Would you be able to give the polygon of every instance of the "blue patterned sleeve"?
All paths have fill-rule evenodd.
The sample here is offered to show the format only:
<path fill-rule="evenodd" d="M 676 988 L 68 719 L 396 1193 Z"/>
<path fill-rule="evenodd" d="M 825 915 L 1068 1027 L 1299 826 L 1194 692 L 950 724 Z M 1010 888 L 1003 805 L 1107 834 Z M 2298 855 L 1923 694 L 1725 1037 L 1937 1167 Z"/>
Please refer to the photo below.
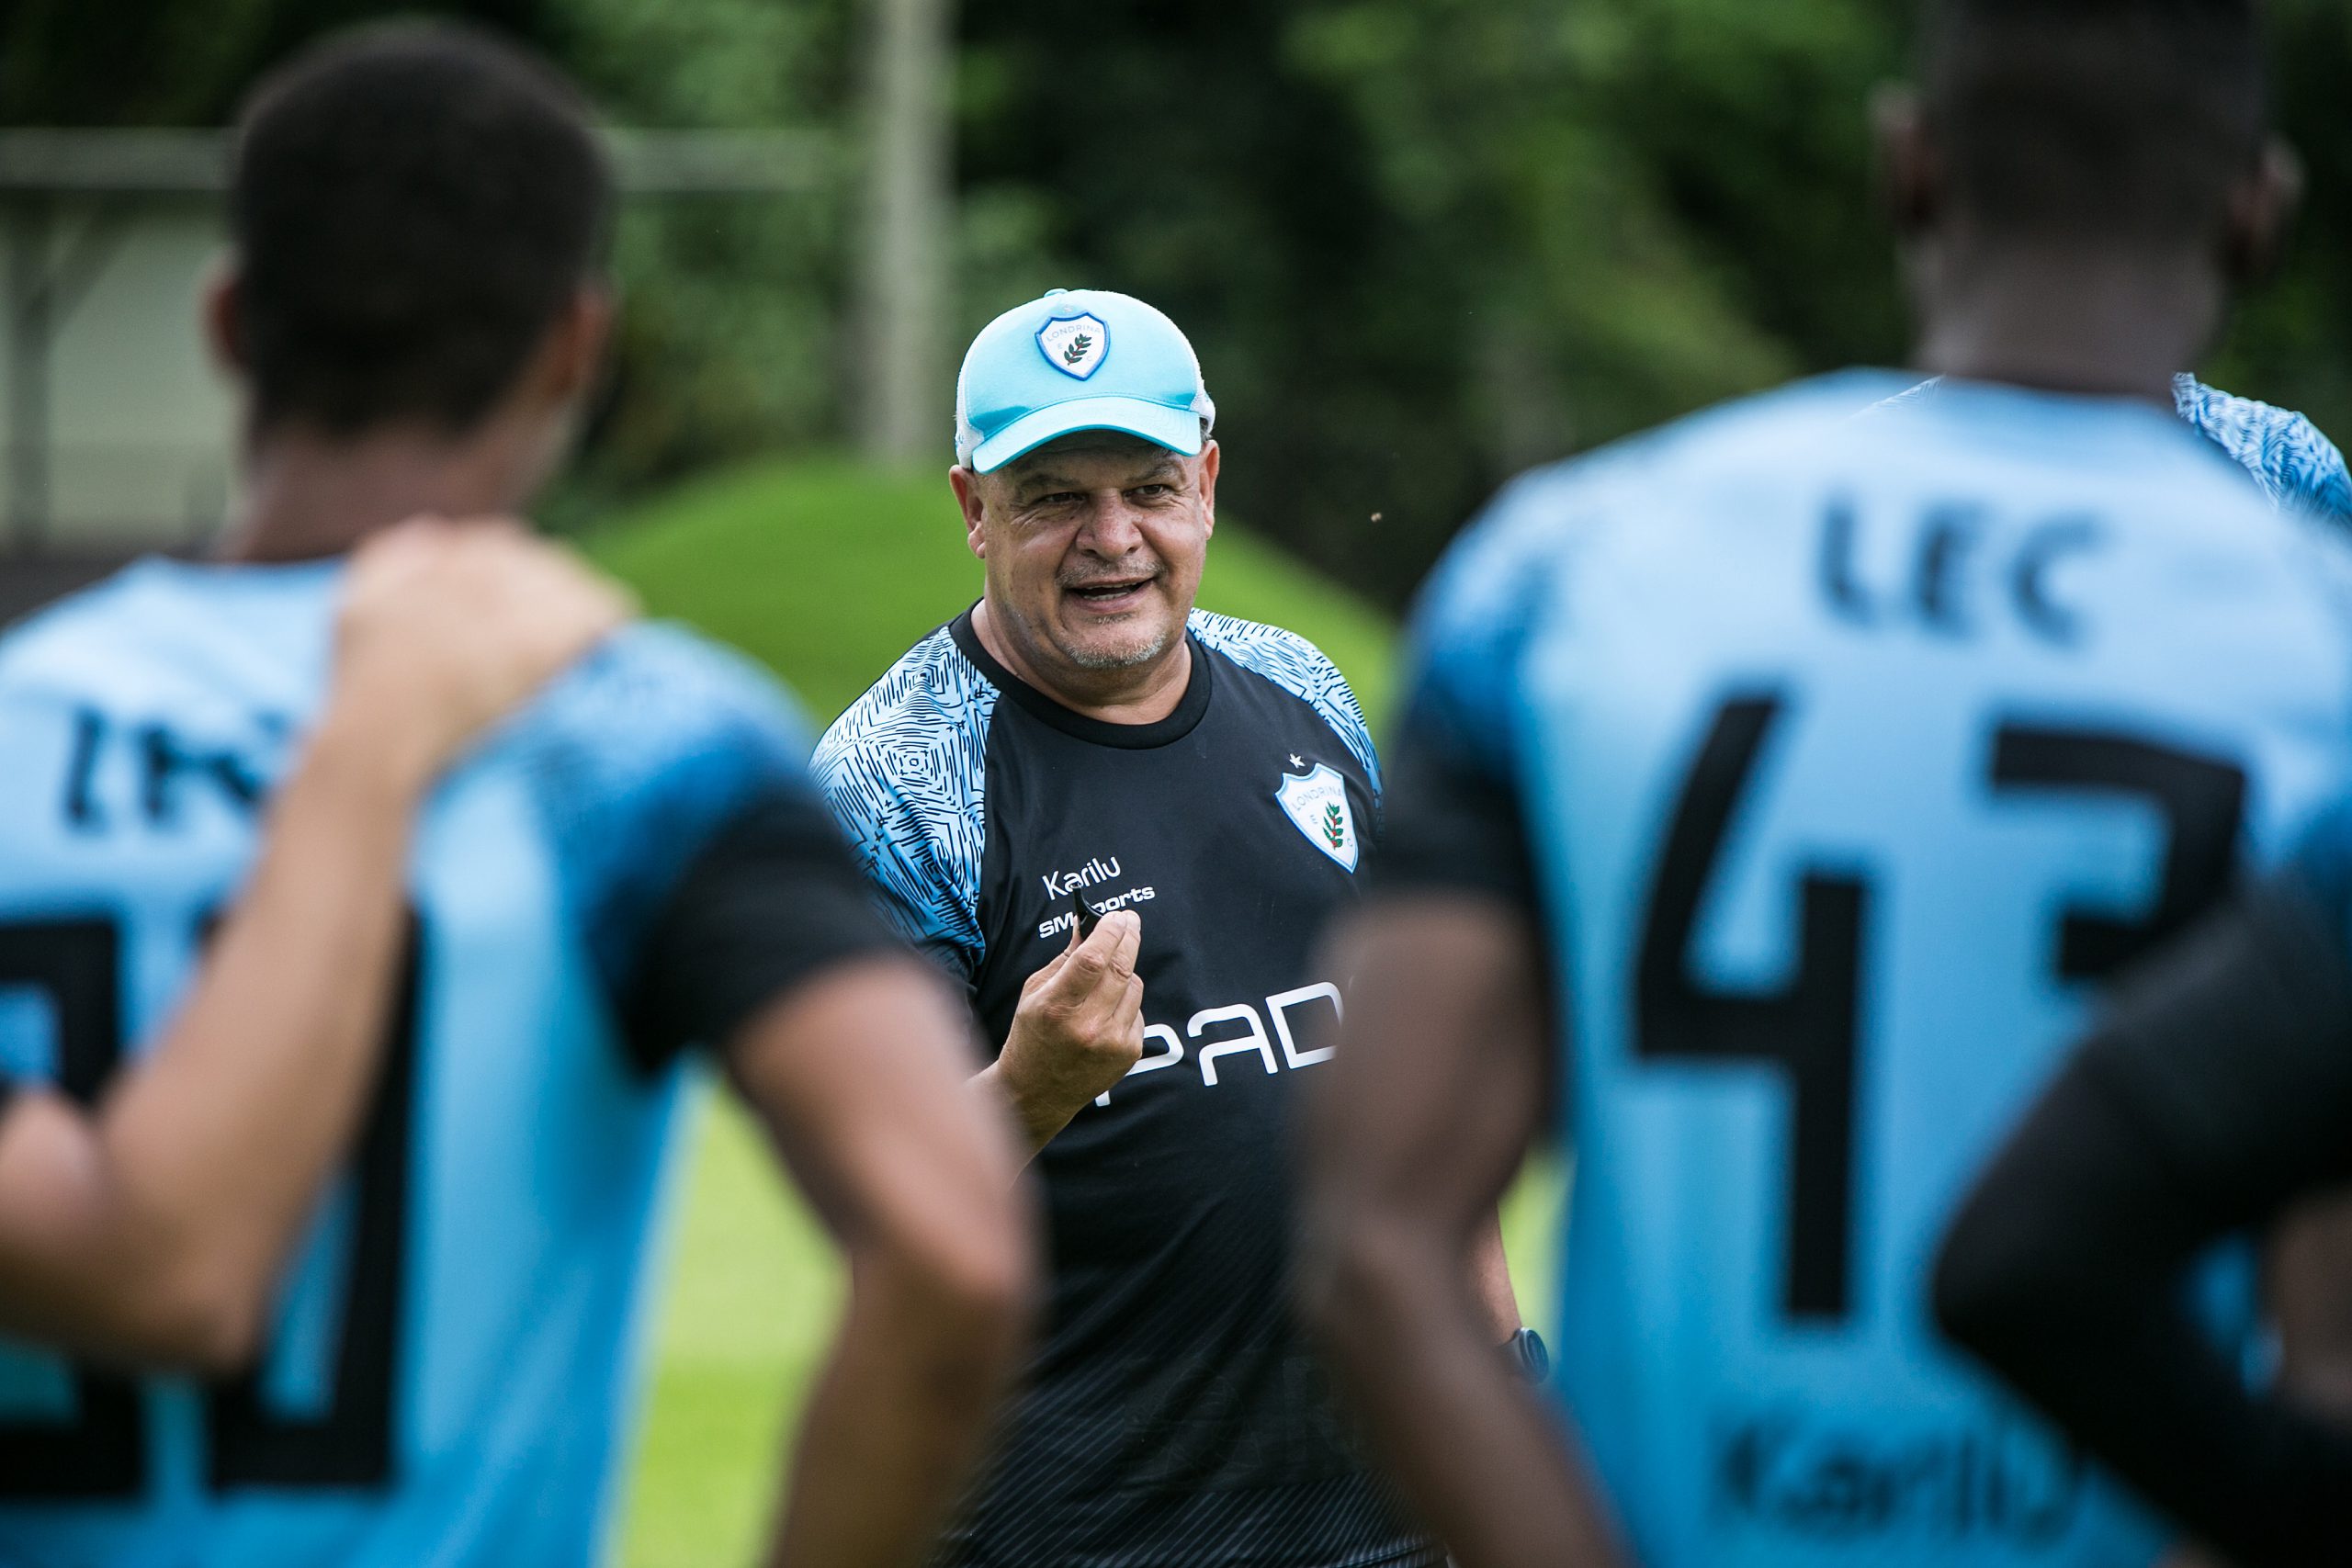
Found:
<path fill-rule="evenodd" d="M 784 796 L 809 797 L 805 725 L 786 692 L 756 666 L 678 627 L 650 624 L 625 630 L 559 680 L 526 713 L 503 746 L 526 780 L 554 844 L 563 891 L 610 995 L 621 996 L 633 982 L 639 951 L 668 897 L 700 852 L 745 811 Z"/>
<path fill-rule="evenodd" d="M 2340 450 L 2305 415 L 2256 400 L 2233 396 L 2184 375 L 2175 378 L 2175 400 L 2179 414 L 2242 465 L 2276 506 L 2302 510 L 2346 527 L 2352 527 L 2352 475 Z"/>
<path fill-rule="evenodd" d="M 999 693 L 942 630 L 917 646 L 834 724 L 819 743 L 813 764 L 815 779 L 887 919 L 899 934 L 967 984 L 985 955 L 978 908 L 985 836 L 985 751 L 988 730 Z"/>

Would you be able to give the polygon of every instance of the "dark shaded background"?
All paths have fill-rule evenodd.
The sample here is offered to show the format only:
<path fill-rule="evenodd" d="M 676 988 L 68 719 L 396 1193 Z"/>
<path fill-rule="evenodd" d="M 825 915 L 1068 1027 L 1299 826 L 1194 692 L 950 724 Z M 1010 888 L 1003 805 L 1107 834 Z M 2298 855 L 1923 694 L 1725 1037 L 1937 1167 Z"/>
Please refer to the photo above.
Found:
<path fill-rule="evenodd" d="M 1118 287 L 1161 304 L 1194 335 L 1220 407 L 1228 507 L 1345 581 L 1396 604 L 1479 500 L 1511 471 L 1793 374 L 1903 356 L 1901 315 L 1887 240 L 1873 213 L 1863 105 L 1872 84 L 1901 73 L 1909 6 L 1892 0 L 995 0 L 966 6 L 960 39 L 956 321 L 965 331 L 1049 285 Z M 618 243 L 629 306 L 613 394 L 561 510 L 573 516 L 711 463 L 780 446 L 841 443 L 847 435 L 846 377 L 860 349 L 847 302 L 857 169 L 847 164 L 831 190 L 782 207 L 710 202 L 633 213 Z M 582 77 L 616 121 L 650 126 L 855 126 L 861 9 L 851 0 L 475 0 L 446 6 L 534 41 Z M 0 17 L 0 124 L 220 124 L 255 70 L 321 30 L 393 9 L 361 0 L 15 0 Z M 2245 310 L 2207 373 L 2233 389 L 2302 408 L 2340 437 L 2352 431 L 2352 8 L 2339 0 L 2274 0 L 2281 117 L 2310 164 L 2313 199 L 2289 272 Z"/>

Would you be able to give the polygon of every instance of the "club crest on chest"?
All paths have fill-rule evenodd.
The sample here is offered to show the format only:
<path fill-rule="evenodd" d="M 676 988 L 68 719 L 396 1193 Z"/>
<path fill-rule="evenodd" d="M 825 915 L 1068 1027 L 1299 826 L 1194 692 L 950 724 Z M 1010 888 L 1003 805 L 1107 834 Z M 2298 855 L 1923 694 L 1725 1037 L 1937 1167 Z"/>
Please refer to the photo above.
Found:
<path fill-rule="evenodd" d="M 1358 866 L 1360 845 L 1343 776 L 1319 761 L 1305 773 L 1286 773 L 1275 793 L 1276 803 L 1308 841 L 1352 874 Z"/>

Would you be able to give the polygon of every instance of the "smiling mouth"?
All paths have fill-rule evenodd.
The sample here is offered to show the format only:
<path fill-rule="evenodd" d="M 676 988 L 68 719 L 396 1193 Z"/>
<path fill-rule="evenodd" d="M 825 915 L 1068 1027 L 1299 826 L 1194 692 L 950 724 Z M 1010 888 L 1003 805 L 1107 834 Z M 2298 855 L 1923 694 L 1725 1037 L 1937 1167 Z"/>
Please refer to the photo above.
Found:
<path fill-rule="evenodd" d="M 1152 575 L 1136 579 L 1066 585 L 1065 592 L 1083 603 L 1106 605 L 1123 603 L 1137 595 L 1157 580 Z"/>

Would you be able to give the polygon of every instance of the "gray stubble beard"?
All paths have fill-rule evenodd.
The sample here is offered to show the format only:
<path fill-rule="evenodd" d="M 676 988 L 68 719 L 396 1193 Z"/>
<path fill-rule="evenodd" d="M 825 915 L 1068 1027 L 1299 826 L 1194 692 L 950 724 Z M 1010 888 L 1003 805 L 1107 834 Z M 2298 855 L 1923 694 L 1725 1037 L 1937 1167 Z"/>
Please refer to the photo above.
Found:
<path fill-rule="evenodd" d="M 1095 671 L 1104 671 L 1130 669 L 1152 663 L 1163 656 L 1173 643 L 1173 635 L 1164 630 L 1140 647 L 1117 652 L 1105 652 L 1069 648 L 1060 650 L 1079 668 Z"/>

